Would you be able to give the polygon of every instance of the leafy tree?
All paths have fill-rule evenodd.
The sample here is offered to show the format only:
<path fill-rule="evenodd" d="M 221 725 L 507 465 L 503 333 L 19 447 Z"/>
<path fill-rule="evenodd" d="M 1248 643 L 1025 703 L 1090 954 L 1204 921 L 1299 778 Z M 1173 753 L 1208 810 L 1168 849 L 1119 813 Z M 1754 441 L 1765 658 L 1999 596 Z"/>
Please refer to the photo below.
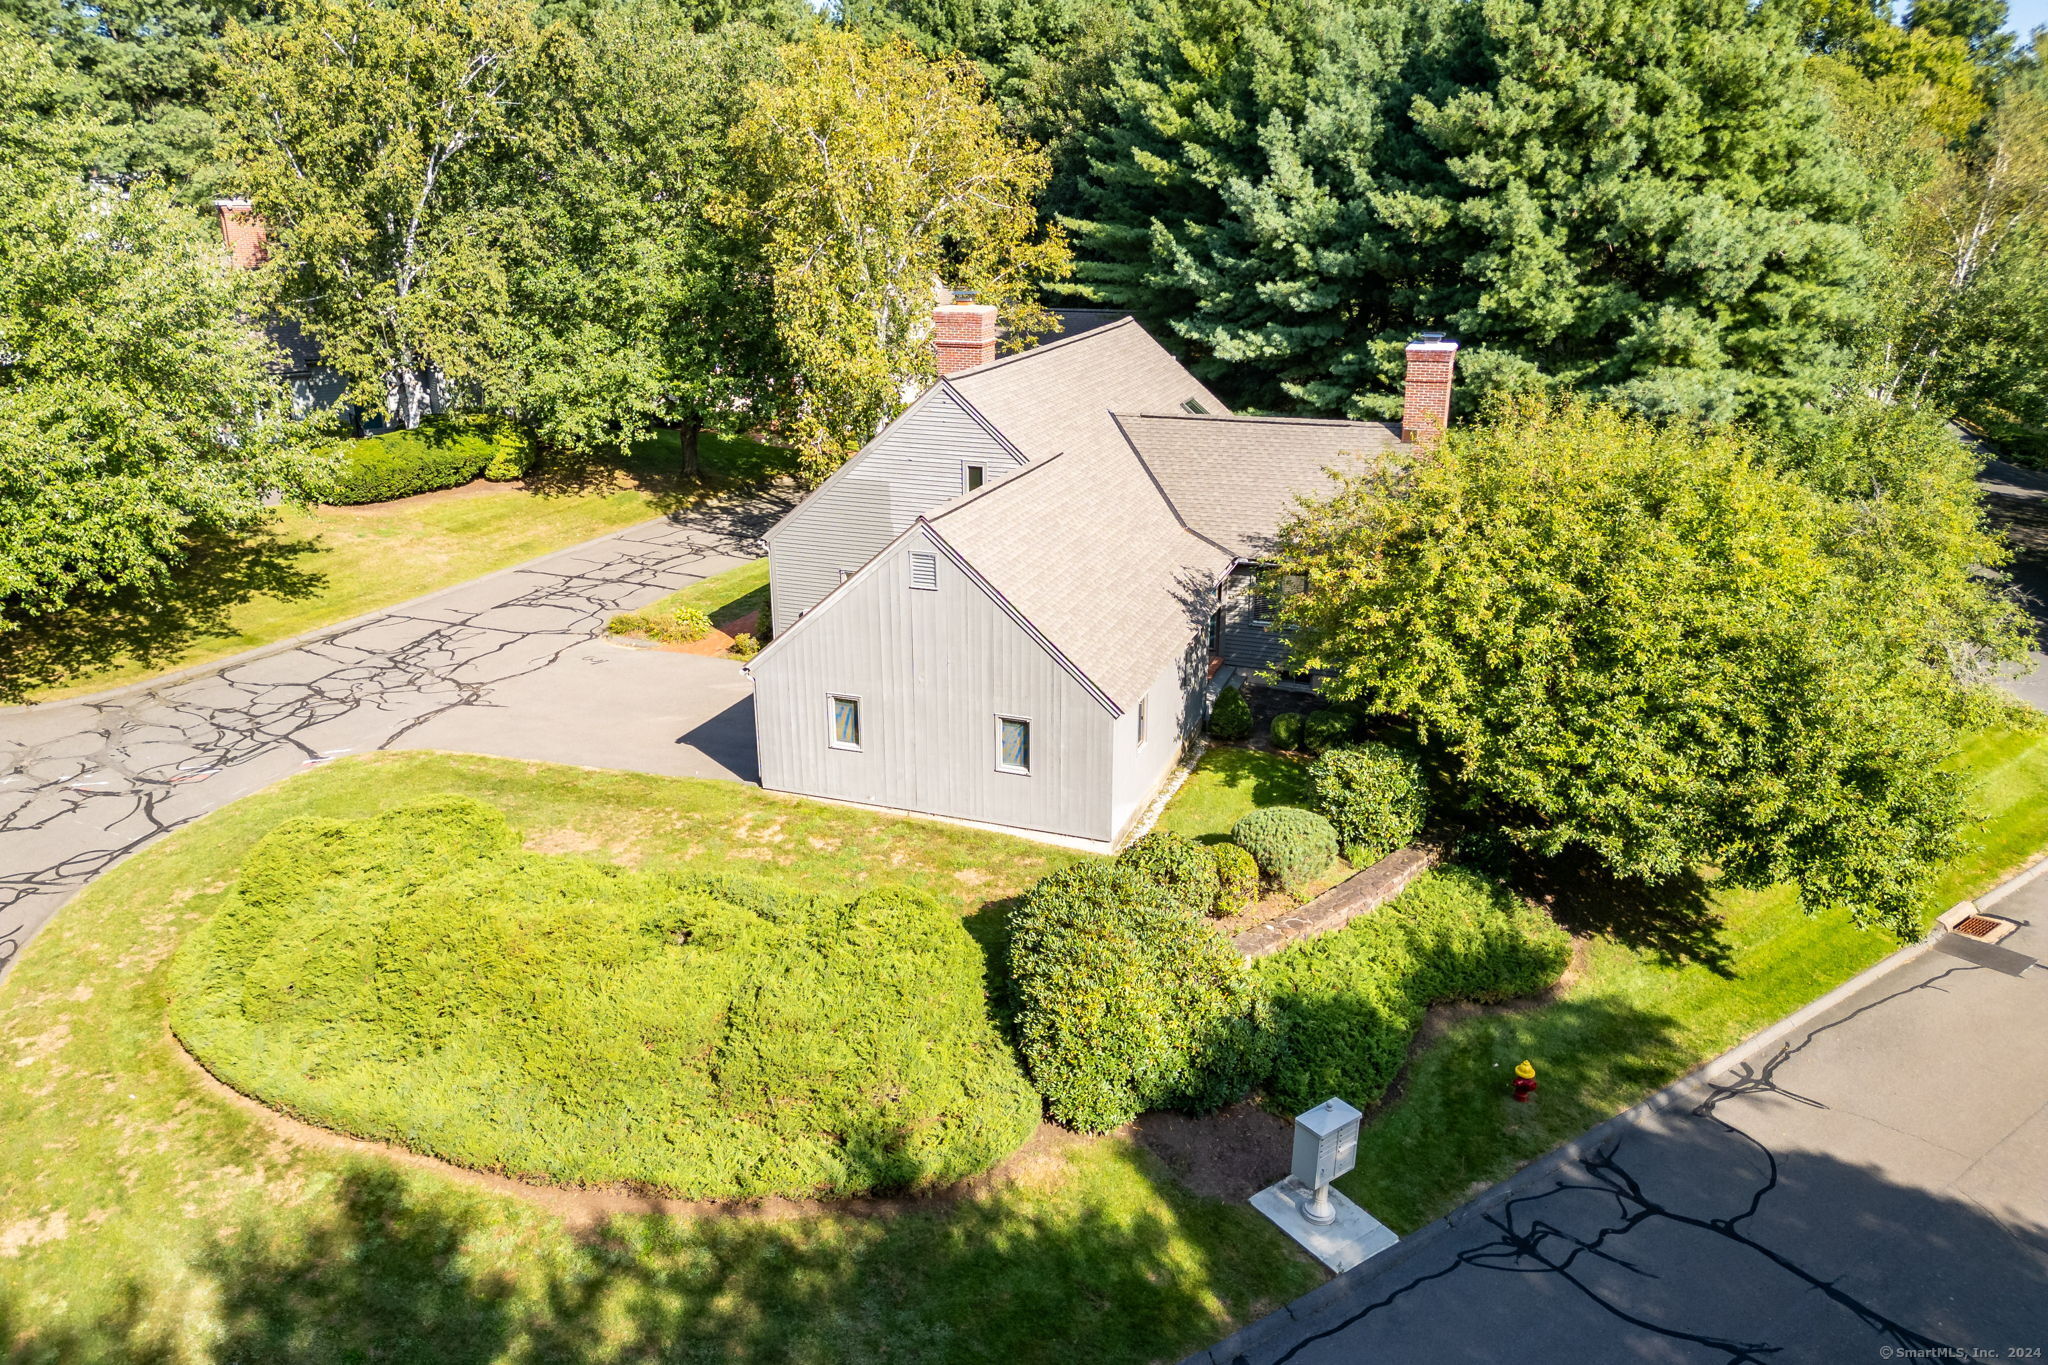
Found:
<path fill-rule="evenodd" d="M 216 124 L 207 104 L 217 84 L 222 37 L 229 21 L 258 22 L 263 6 L 255 0 L 0 0 L 0 11 L 49 46 L 55 62 L 90 105 L 105 134 L 93 148 L 92 169 L 100 175 L 125 182 L 152 176 L 176 188 L 184 198 L 203 198 L 219 191 L 221 171 Z"/>
<path fill-rule="evenodd" d="M 1824 109 L 1788 25 L 1732 0 L 1496 0 L 1480 6 L 1374 0 L 1181 0 L 1163 6 L 1119 71 L 1114 116 L 1092 142 L 1090 206 L 1075 224 L 1084 292 L 1179 333 L 1205 374 L 1231 375 L 1240 401 L 1373 416 L 1396 412 L 1401 345 L 1418 325 L 1441 324 L 1464 338 L 1467 391 L 1570 384 L 1652 411 L 1727 415 L 1784 411 L 1824 395 L 1849 358 L 1843 342 L 1859 311 L 1866 256 L 1856 231 L 1869 203 L 1862 175 L 1833 145 Z"/>
<path fill-rule="evenodd" d="M 681 428 L 685 476 L 697 475 L 697 435 L 709 421 L 772 421 L 790 386 L 758 234 L 717 225 L 706 216 L 712 203 L 736 189 L 723 141 L 739 116 L 745 83 L 768 75 L 773 56 L 764 32 L 737 25 L 699 34 L 692 9 L 662 0 L 628 0 L 595 14 L 573 77 L 574 145 L 528 205 L 530 239 L 512 287 L 514 312 L 527 321 L 513 345 L 511 400 L 551 446 L 579 450 L 631 441 L 659 422 Z"/>
<path fill-rule="evenodd" d="M 925 333 L 938 280 L 1000 308 L 1013 336 L 1039 332 L 1047 322 L 1037 286 L 1067 270 L 1067 248 L 1059 234 L 1040 231 L 1032 204 L 1048 173 L 1043 155 L 1004 136 L 978 71 L 963 59 L 926 59 L 901 40 L 880 42 L 829 31 L 782 49 L 774 78 L 754 81 L 729 145 L 741 168 L 741 183 L 715 207 L 714 220 L 729 231 L 751 234 L 770 281 L 778 339 L 802 385 L 794 396 L 792 430 L 811 477 L 823 477 L 901 409 L 907 382 L 930 377 L 933 364 Z"/>
<path fill-rule="evenodd" d="M 351 379 L 350 398 L 410 429 L 427 414 L 434 385 L 488 390 L 505 382 L 504 359 L 514 327 L 507 276 L 521 222 L 517 206 L 526 180 L 544 167 L 560 112 L 554 100 L 572 43 L 566 28 L 538 29 L 526 0 L 285 0 L 277 26 L 261 29 L 232 25 L 220 108 L 241 186 L 268 227 L 277 306 L 320 343 L 325 361 Z"/>
<path fill-rule="evenodd" d="M 91 191 L 73 169 L 93 139 L 58 93 L 61 81 L 44 54 L 17 39 L 0 39 L 0 373 L 0 632 L 90 594 L 163 583 L 197 536 L 242 528 L 263 517 L 266 493 L 302 498 L 320 471 L 263 341 L 243 320 L 251 300 L 214 239 L 160 190 L 145 186 L 125 197 Z"/>
<path fill-rule="evenodd" d="M 1581 845 L 1625 876 L 1661 881 L 1709 864 L 1745 886 L 1796 878 L 1808 906 L 1846 905 L 1859 919 L 1913 933 L 1928 867 L 1955 846 L 1962 798 L 1947 763 L 1988 666 L 2021 653 L 2013 612 L 1978 576 L 2006 557 L 1976 508 L 1967 456 L 1930 418 L 1874 405 L 1784 439 L 1645 420 L 1608 408 L 1523 402 L 1452 436 L 1430 457 L 1353 481 L 1284 531 L 1281 561 L 1309 585 L 1282 605 L 1297 666 L 1331 670 L 1325 690 L 1407 719 L 1519 842 L 1546 855 Z"/>

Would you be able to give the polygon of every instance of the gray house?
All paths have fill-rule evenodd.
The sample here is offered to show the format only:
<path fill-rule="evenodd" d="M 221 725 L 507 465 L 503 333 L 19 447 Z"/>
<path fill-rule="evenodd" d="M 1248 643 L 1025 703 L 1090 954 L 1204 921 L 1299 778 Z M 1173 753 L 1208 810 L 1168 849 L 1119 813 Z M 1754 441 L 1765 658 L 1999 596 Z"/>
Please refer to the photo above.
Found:
<path fill-rule="evenodd" d="M 760 773 L 767 788 L 1112 845 L 1145 809 L 1204 717 L 1208 698 L 1236 669 L 1255 670 L 1279 660 L 1283 647 L 1262 618 L 1254 577 L 1297 496 L 1328 491 L 1330 471 L 1359 468 L 1404 440 L 1393 424 L 1234 415 L 1130 318 L 1086 328 L 1037 348 L 994 360 L 994 309 L 954 305 L 934 315 L 941 376 L 907 411 L 768 533 L 775 639 L 752 663 Z M 1454 344 L 1431 338 L 1411 349 L 1407 431 L 1442 430 Z"/>

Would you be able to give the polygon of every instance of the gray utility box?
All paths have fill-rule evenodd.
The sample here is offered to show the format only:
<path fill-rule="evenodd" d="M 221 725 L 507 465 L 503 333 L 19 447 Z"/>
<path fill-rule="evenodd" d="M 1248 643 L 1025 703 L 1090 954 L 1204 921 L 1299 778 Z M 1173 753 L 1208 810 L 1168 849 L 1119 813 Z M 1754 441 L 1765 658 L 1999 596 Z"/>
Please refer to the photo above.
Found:
<path fill-rule="evenodd" d="M 1297 1117 L 1293 1132 L 1292 1178 L 1312 1190 L 1325 1186 L 1355 1167 L 1362 1112 L 1340 1099 L 1333 1098 Z"/>

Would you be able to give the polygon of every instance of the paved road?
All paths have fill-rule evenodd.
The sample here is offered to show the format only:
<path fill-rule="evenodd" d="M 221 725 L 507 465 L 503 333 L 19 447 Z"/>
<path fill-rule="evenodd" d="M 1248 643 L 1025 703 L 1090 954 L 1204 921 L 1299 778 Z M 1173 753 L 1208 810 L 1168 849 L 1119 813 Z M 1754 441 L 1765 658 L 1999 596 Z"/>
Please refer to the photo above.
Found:
<path fill-rule="evenodd" d="M 428 747 L 689 775 L 754 778 L 750 690 L 732 662 L 628 647 L 601 637 L 606 618 L 754 556 L 756 537 L 783 507 L 765 500 L 706 508 L 622 532 L 318 636 L 294 647 L 158 686 L 69 703 L 0 712 L 0 972 L 67 898 L 109 865 L 170 830 L 304 768 L 344 754 L 396 747 Z"/>
<path fill-rule="evenodd" d="M 2048 1349 L 2048 966 L 2023 964 L 2048 954 L 2048 875 L 1991 907 L 2026 923 L 1991 964 L 1951 954 L 1960 941 L 1946 938 L 1759 1040 L 1732 1062 L 1607 1125 L 1394 1249 L 1196 1358 L 1217 1365 L 1362 1365 L 1367 1362 L 1687 1362 L 1850 1362 L 1921 1359 L 2043 1359 Z"/>

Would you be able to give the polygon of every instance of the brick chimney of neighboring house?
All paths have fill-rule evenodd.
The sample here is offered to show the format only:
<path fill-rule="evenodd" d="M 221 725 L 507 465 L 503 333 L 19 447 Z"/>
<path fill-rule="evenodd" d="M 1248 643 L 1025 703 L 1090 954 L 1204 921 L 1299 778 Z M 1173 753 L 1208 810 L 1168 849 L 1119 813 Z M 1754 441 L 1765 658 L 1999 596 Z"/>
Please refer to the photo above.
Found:
<path fill-rule="evenodd" d="M 997 332 L 997 310 L 994 306 L 961 301 L 956 295 L 955 301 L 935 307 L 932 315 L 934 344 L 938 373 L 944 377 L 993 360 L 996 354 Z"/>
<path fill-rule="evenodd" d="M 251 270 L 268 260 L 265 226 L 247 199 L 223 198 L 214 201 L 218 212 L 223 238 L 237 267 Z"/>
<path fill-rule="evenodd" d="M 1449 421 L 1454 362 L 1459 343 L 1445 338 L 1444 334 L 1424 332 L 1406 347 L 1406 368 L 1401 435 L 1403 440 L 1425 445 L 1433 443 L 1446 429 Z"/>

